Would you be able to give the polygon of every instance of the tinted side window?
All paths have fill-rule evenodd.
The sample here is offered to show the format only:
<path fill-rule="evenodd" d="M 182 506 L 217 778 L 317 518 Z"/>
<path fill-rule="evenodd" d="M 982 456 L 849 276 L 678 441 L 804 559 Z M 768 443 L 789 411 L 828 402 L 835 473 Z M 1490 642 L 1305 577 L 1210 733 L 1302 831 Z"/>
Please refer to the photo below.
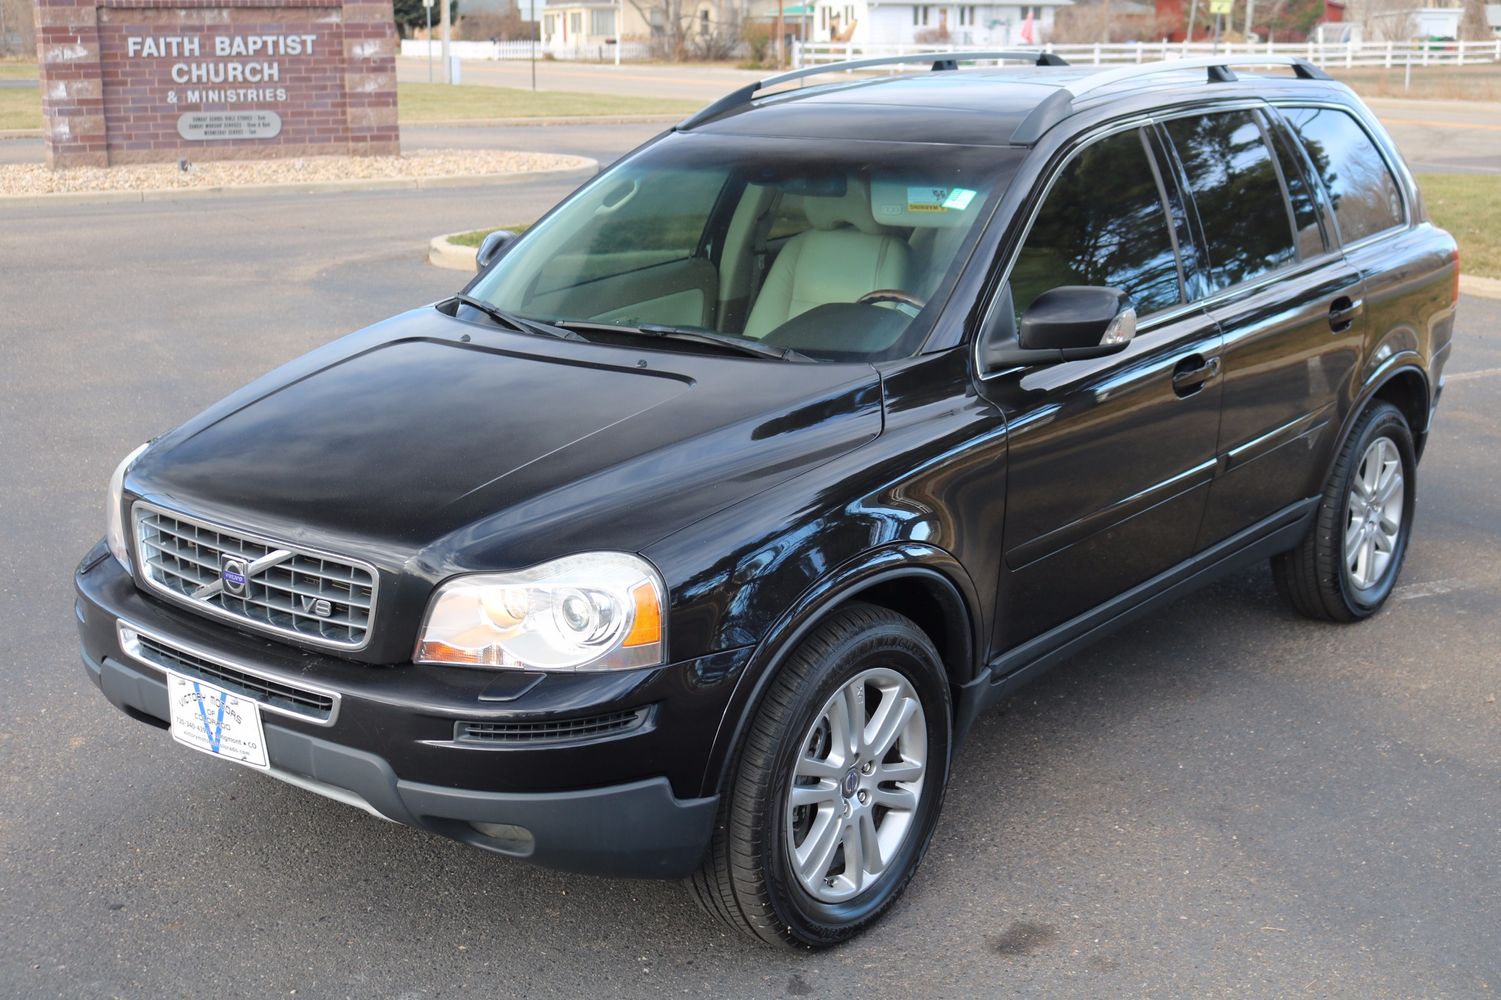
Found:
<path fill-rule="evenodd" d="M 1296 255 L 1288 206 L 1271 153 L 1257 118 L 1251 112 L 1229 112 L 1170 120 L 1165 125 L 1183 164 L 1204 232 L 1213 288 L 1222 288 L 1245 281 L 1295 261 Z"/>
<path fill-rule="evenodd" d="M 1367 133 L 1351 115 L 1343 111 L 1325 108 L 1286 108 L 1283 114 L 1301 139 L 1316 170 L 1328 190 L 1342 241 L 1347 244 L 1404 223 L 1402 200 L 1396 181 Z"/>
<path fill-rule="evenodd" d="M 1180 277 L 1164 199 L 1139 131 L 1133 130 L 1105 138 L 1079 151 L 1057 178 L 1010 273 L 1013 298 L 1019 316 L 1041 293 L 1064 284 L 1120 287 L 1129 293 L 1140 316 L 1181 302 Z"/>
<path fill-rule="evenodd" d="M 1276 134 L 1273 144 L 1293 211 L 1298 255 L 1304 259 L 1316 256 L 1325 250 L 1325 242 L 1319 220 L 1320 212 L 1306 173 L 1303 159 L 1290 144 L 1292 141 L 1281 128 L 1274 130 Z"/>

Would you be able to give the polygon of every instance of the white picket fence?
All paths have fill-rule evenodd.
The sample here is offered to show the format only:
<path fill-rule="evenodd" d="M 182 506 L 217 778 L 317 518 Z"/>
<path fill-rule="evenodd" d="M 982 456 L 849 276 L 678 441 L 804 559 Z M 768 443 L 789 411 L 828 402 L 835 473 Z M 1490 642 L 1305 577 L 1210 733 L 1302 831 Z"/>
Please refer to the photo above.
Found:
<path fill-rule="evenodd" d="M 614 62 L 616 45 L 570 45 L 535 43 L 524 41 L 450 41 L 451 54 L 463 60 L 524 60 L 550 58 L 563 61 L 594 62 Z M 442 44 L 440 40 L 404 39 L 401 43 L 400 54 L 404 57 L 427 59 L 430 53 L 435 62 L 441 60 Z M 622 44 L 620 56 L 623 61 L 643 60 L 651 56 L 648 43 L 627 41 Z"/>
<path fill-rule="evenodd" d="M 948 51 L 982 51 L 988 49 L 1007 48 L 1050 52 L 1076 65 L 1131 64 L 1167 59 L 1220 55 L 1249 56 L 1264 55 L 1289 55 L 1302 57 L 1317 65 L 1333 67 L 1384 67 L 1458 65 L 1501 62 L 1501 38 L 1494 41 L 1448 42 L 1428 41 L 1344 43 L 1223 43 L 1151 42 L 1015 46 L 861 45 L 849 43 L 793 43 L 793 65 L 797 68 L 872 57 L 913 55 L 915 64 L 923 62 L 922 55 Z"/>

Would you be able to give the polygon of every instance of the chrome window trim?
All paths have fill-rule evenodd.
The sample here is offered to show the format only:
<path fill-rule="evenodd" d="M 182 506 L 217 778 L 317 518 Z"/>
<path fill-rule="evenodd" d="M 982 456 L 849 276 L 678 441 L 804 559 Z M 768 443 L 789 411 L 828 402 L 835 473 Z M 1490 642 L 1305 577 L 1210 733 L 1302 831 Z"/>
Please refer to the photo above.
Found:
<path fill-rule="evenodd" d="M 1339 111 L 1349 116 L 1366 135 L 1395 181 L 1402 204 L 1404 221 L 1348 244 L 1344 243 L 1337 216 L 1331 204 L 1330 213 L 1339 250 L 1346 254 L 1413 229 L 1414 223 L 1411 188 L 1415 186 L 1415 181 L 1405 166 L 1394 163 L 1385 144 L 1376 138 L 1370 123 L 1360 109 L 1339 102 L 1280 98 L 1266 103 L 1279 111 L 1284 108 L 1315 108 Z M 1287 128 L 1296 141 L 1303 141 L 1289 123 Z M 1315 174 L 1314 179 L 1323 189 L 1323 179 Z M 1325 200 L 1329 201 L 1327 189 L 1324 189 Z"/>
<path fill-rule="evenodd" d="M 1020 251 L 1024 247 L 1038 216 L 1062 173 L 1084 149 L 1101 140 L 1134 129 L 1142 129 L 1158 123 L 1160 119 L 1157 112 L 1145 112 L 1105 123 L 1080 133 L 1069 140 L 1070 146 L 1043 183 L 1039 195 L 1028 213 L 1024 227 L 1007 258 L 996 287 L 1001 288 L 1008 282 Z M 1186 301 L 1139 318 L 1135 339 L 1151 334 L 1155 329 L 1201 308 L 1201 303 L 1188 299 L 1187 275 L 1183 273 L 1182 255 L 1169 217 L 1169 228 Z M 977 377 L 984 381 L 1018 370 L 1015 366 L 986 372 L 980 354 L 981 332 L 987 327 L 1001 297 L 992 293 L 975 336 L 971 340 L 971 355 Z M 1214 105 L 1216 109 L 1233 110 L 1243 107 L 1252 108 L 1265 107 L 1265 102 L 1258 100 L 1232 102 Z M 1154 158 L 1153 171 L 1160 185 L 1165 186 L 1166 179 L 1161 177 Z"/>
<path fill-rule="evenodd" d="M 232 692 L 236 696 L 255 703 L 261 710 L 319 726 L 330 727 L 337 721 L 341 705 L 341 695 L 336 691 L 307 683 L 301 679 L 280 678 L 225 655 L 207 650 L 193 643 L 169 637 L 121 617 L 116 623 L 116 634 L 122 651 L 133 660 L 154 670 L 166 673 L 175 672 L 180 676 L 188 675 L 147 658 L 141 653 L 137 641 L 127 636 L 127 632 L 136 633 L 162 645 L 272 684 L 297 688 L 332 700 L 329 716 L 325 719 L 275 706 L 251 695 Z M 215 681 L 210 679 L 203 682 L 214 685 Z"/>
<path fill-rule="evenodd" d="M 296 543 L 290 543 L 251 531 L 212 521 L 138 498 L 131 504 L 129 516 L 131 545 L 134 553 L 138 580 L 142 578 L 151 590 L 180 605 L 253 631 L 286 637 L 300 643 L 347 652 L 358 652 L 368 647 L 374 635 L 379 598 L 380 576 L 378 570 L 366 561 Z M 363 641 L 353 644 L 327 639 L 261 622 L 225 611 L 209 603 L 179 594 L 153 578 L 143 557 L 137 510 L 160 514 L 220 533 L 238 537 L 273 548 L 344 563 L 367 572 L 371 575 L 369 622 Z"/>

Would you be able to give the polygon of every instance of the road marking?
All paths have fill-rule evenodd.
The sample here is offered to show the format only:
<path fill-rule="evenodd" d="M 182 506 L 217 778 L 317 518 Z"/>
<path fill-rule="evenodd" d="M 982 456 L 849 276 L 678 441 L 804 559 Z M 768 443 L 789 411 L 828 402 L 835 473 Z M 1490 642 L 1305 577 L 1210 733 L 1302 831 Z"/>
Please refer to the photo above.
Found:
<path fill-rule="evenodd" d="M 1493 377 L 1501 374 L 1501 367 L 1445 375 L 1445 382 L 1456 382 Z"/>
<path fill-rule="evenodd" d="M 1396 600 L 1410 600 L 1442 595 L 1475 586 L 1472 582 L 1457 578 L 1404 585 L 1392 590 L 1392 597 Z"/>
<path fill-rule="evenodd" d="M 1444 122 L 1433 120 L 1378 116 L 1383 123 L 1393 123 L 1445 129 L 1480 130 L 1489 131 L 1501 131 L 1501 124 L 1454 122 Z"/>

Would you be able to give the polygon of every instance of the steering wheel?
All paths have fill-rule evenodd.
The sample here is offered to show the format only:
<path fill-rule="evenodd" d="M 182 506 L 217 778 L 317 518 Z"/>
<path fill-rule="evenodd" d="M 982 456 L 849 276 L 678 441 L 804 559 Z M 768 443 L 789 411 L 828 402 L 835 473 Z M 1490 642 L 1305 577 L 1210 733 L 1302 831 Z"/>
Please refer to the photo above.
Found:
<path fill-rule="evenodd" d="M 856 304 L 875 304 L 883 302 L 890 302 L 908 305 L 919 311 L 925 306 L 925 300 L 901 289 L 877 289 L 863 295 L 856 300 Z"/>

